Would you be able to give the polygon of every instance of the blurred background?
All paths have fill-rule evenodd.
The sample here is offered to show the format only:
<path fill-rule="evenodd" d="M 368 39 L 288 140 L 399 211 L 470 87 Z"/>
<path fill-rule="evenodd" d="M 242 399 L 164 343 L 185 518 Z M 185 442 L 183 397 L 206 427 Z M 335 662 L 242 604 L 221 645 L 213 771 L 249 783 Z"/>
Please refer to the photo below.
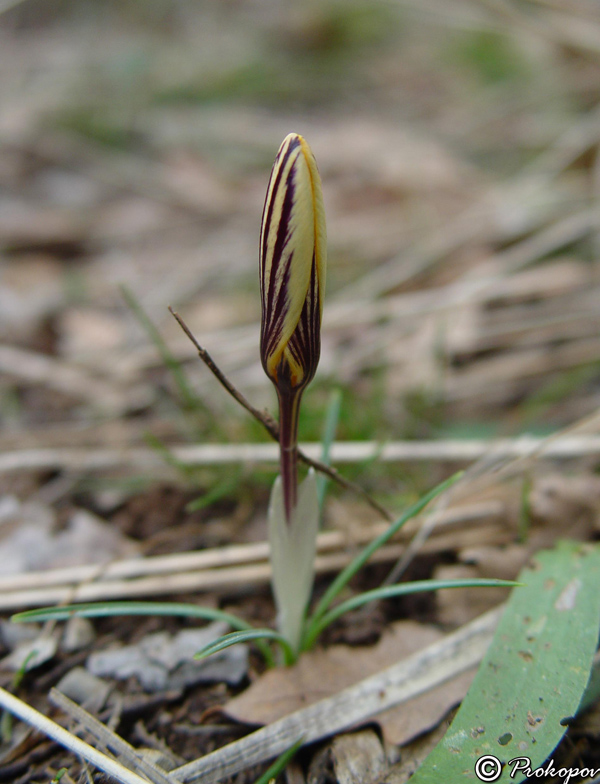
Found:
<path fill-rule="evenodd" d="M 460 467 L 471 470 L 418 526 L 409 524 L 352 583 L 349 594 L 400 579 L 515 578 L 532 554 L 564 538 L 597 542 L 600 532 L 600 382 L 600 2 L 591 0 L 0 0 L 0 608 L 5 612 L 73 600 L 170 597 L 230 611 L 258 627 L 274 623 L 265 548 L 237 547 L 236 561 L 227 546 L 266 540 L 266 506 L 277 468 L 277 451 L 262 427 L 221 388 L 169 311 L 175 308 L 224 372 L 254 405 L 276 414 L 275 395 L 259 361 L 258 237 L 267 183 L 277 148 L 290 131 L 306 136 L 320 167 L 328 225 L 329 260 L 320 367 L 302 402 L 300 440 L 320 442 L 331 400 L 341 395 L 338 457 L 359 440 L 363 452 L 335 465 L 394 516 Z M 132 742 L 192 759 L 240 735 L 238 726 L 223 727 L 216 708 L 241 689 L 220 683 L 144 697 L 131 669 L 117 688 L 101 717 Z M 0 621 L 0 683 L 48 713 L 47 690 L 82 664 L 89 651 L 139 642 L 141 652 L 153 632 L 178 632 L 185 620 L 110 618 L 62 634 L 62 626 L 32 642 L 26 627 Z M 411 619 L 409 640 L 423 621 L 453 629 L 506 598 L 501 588 L 408 596 L 351 613 L 326 632 L 324 644 L 371 645 L 398 619 Z M 315 598 L 339 568 L 386 524 L 364 497 L 329 484 Z M 0 779 L 25 784 L 83 776 L 78 762 L 18 725 L 10 743 L 0 743 Z M 588 725 L 570 730 L 561 763 L 600 766 L 597 711 Z M 565 429 L 577 436 L 560 455 L 519 459 L 519 436 L 547 437 Z M 419 732 L 440 720 L 411 707 Z M 314 759 L 322 782 L 328 771 L 320 748 Z M 508 459 L 494 451 L 499 438 L 510 439 Z M 0 722 L 0 740 L 11 738 L 7 713 Z M 245 684 L 261 669 L 254 656 Z"/>
<path fill-rule="evenodd" d="M 269 440 L 217 385 L 166 308 L 172 304 L 234 383 L 259 407 L 274 406 L 274 395 L 259 363 L 257 248 L 261 212 L 272 160 L 283 137 L 292 130 L 307 137 L 321 169 L 328 223 L 329 262 L 322 359 L 316 380 L 305 398 L 300 437 L 318 440 L 330 392 L 342 390 L 341 440 L 490 437 L 549 433 L 597 410 L 600 398 L 600 280 L 598 271 L 600 167 L 600 9 L 596 0 L 327 0 L 287 3 L 271 0 L 3 1 L 0 12 L 0 450 L 152 446 L 168 461 L 172 444 Z M 362 467 L 347 470 L 389 496 L 432 481 L 430 469 Z M 230 467 L 195 476 L 200 485 L 232 492 Z M 40 485 L 40 474 L 1 475 L 13 490 Z M 273 476 L 273 466 L 263 472 L 265 492 Z"/>

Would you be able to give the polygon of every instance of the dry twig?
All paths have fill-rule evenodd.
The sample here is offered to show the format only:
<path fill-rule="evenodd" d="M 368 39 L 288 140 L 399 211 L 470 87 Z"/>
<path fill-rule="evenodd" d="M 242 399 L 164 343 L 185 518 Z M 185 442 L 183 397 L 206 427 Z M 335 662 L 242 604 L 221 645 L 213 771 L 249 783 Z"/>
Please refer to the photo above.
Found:
<path fill-rule="evenodd" d="M 198 351 L 198 355 L 230 395 L 256 419 L 260 422 L 274 440 L 279 442 L 279 430 L 277 424 L 268 412 L 262 412 L 255 408 L 245 397 L 225 376 L 216 364 L 210 355 L 197 341 L 182 318 L 169 307 L 170 311 L 182 329 Z M 344 478 L 333 468 L 322 462 L 309 457 L 302 451 L 298 449 L 298 456 L 301 461 L 323 474 L 347 489 L 351 490 L 360 496 L 374 509 L 386 519 L 390 521 L 394 519 L 392 513 L 380 504 L 360 486 Z"/>

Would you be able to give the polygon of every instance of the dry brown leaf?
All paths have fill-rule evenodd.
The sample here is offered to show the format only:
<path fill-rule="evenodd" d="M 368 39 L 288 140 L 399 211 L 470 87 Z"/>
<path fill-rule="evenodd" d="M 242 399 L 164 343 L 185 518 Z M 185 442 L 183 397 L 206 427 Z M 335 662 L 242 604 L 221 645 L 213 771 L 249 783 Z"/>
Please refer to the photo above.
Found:
<path fill-rule="evenodd" d="M 390 626 L 376 646 L 355 648 L 339 645 L 304 653 L 296 665 L 269 670 L 245 691 L 224 706 L 223 712 L 232 719 L 249 724 L 260 725 L 268 724 L 286 715 L 336 693 L 416 652 L 441 638 L 443 634 L 433 627 L 411 621 L 401 621 Z M 404 743 L 437 723 L 449 709 L 463 698 L 474 675 L 472 670 L 426 693 L 379 715 L 377 720 L 387 741 L 398 745 Z"/>
<path fill-rule="evenodd" d="M 90 354 L 118 350 L 126 343 L 126 334 L 124 322 L 110 311 L 97 308 L 85 307 L 72 307 L 64 309 L 57 320 L 56 328 L 60 341 L 60 349 L 62 356 L 72 360 L 84 362 L 89 359 Z"/>
<path fill-rule="evenodd" d="M 515 580 L 533 552 L 531 548 L 523 544 L 511 544 L 504 546 L 476 546 L 463 549 L 459 555 L 460 561 L 467 565 L 475 565 L 477 569 L 477 577 L 494 579 Z"/>
<path fill-rule="evenodd" d="M 405 784 L 420 766 L 428 755 L 443 738 L 449 726 L 449 720 L 447 719 L 436 726 L 432 731 L 413 740 L 406 746 L 402 748 L 401 757 L 397 764 L 393 765 L 383 780 L 381 784 Z"/>
<path fill-rule="evenodd" d="M 21 339 L 35 330 L 44 319 L 58 309 L 64 300 L 65 290 L 63 275 L 64 271 L 60 262 L 45 254 L 22 254 L 16 263 L 4 263 L 0 265 L 0 326 L 5 340 L 7 331 L 11 335 L 11 330 Z"/>
<path fill-rule="evenodd" d="M 19 203 L 20 202 L 4 202 L 0 222 L 0 244 L 12 252 L 38 251 L 62 254 L 66 251 L 70 253 L 81 250 L 86 240 L 86 219 L 83 214 L 73 210 Z"/>
<path fill-rule="evenodd" d="M 443 580 L 472 579 L 481 578 L 515 580 L 521 569 L 535 550 L 540 548 L 534 544 L 540 540 L 536 534 L 528 545 L 513 544 L 505 545 L 480 545 L 467 547 L 459 551 L 458 556 L 461 563 L 436 567 L 433 578 Z M 473 587 L 457 591 L 446 589 L 436 592 L 435 600 L 438 613 L 437 617 L 441 623 L 456 626 L 462 625 L 497 605 L 506 598 L 506 588 L 481 588 Z"/>
<path fill-rule="evenodd" d="M 165 182 L 174 194 L 181 194 L 184 200 L 210 215 L 219 216 L 226 214 L 235 208 L 236 195 L 233 188 L 229 187 L 224 177 L 210 164 L 208 160 L 186 151 L 180 149 L 171 151 L 161 170 Z"/>
<path fill-rule="evenodd" d="M 564 532 L 567 525 L 570 537 L 587 538 L 592 535 L 594 527 L 598 528 L 600 515 L 600 477 L 591 474 L 569 475 L 554 473 L 536 479 L 531 492 L 530 502 L 533 515 L 541 521 Z"/>
<path fill-rule="evenodd" d="M 437 618 L 444 624 L 460 626 L 465 624 L 499 604 L 506 599 L 507 589 L 492 587 L 475 588 L 465 588 L 458 591 L 451 589 L 444 589 L 436 592 Z M 437 567 L 434 572 L 434 579 L 451 581 L 465 579 L 470 580 L 478 578 L 479 574 L 478 566 L 473 565 L 454 564 Z"/>
<path fill-rule="evenodd" d="M 472 668 L 438 687 L 402 704 L 403 705 L 385 712 L 378 716 L 378 721 L 387 742 L 397 745 L 403 745 L 438 724 L 452 707 L 460 703 L 466 694 L 476 673 L 476 668 Z"/>

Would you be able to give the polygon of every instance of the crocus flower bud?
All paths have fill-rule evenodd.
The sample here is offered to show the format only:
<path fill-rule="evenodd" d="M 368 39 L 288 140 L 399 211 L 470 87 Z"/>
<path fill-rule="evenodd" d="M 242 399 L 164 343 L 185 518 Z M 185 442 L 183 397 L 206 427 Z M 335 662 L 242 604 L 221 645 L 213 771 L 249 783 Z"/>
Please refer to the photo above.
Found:
<path fill-rule="evenodd" d="M 314 376 L 320 355 L 320 330 L 326 266 L 326 229 L 320 178 L 312 152 L 303 137 L 293 133 L 285 138 L 279 150 L 272 170 L 263 212 L 260 245 L 260 276 L 262 311 L 261 334 L 261 359 L 265 371 L 277 388 L 304 389 Z"/>
<path fill-rule="evenodd" d="M 299 404 L 302 393 L 315 374 L 320 354 L 320 331 L 326 271 L 326 228 L 320 178 L 313 154 L 304 138 L 293 132 L 285 138 L 278 152 L 272 170 L 263 211 L 260 242 L 260 278 L 262 313 L 261 330 L 261 360 L 265 371 L 277 389 L 280 411 L 281 470 L 285 511 L 289 522 L 296 503 L 297 487 L 297 431 Z"/>

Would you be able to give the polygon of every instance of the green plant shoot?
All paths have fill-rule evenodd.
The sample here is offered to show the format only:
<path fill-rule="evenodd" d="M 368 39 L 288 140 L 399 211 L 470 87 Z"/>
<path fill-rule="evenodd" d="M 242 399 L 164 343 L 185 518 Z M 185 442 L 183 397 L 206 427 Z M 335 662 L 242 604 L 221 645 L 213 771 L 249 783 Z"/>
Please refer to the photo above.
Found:
<path fill-rule="evenodd" d="M 119 615 L 171 615 L 227 621 L 233 631 L 216 640 L 196 655 L 199 659 L 235 644 L 254 641 L 269 667 L 275 665 L 274 645 L 279 649 L 279 661 L 291 665 L 302 651 L 310 649 L 324 629 L 341 615 L 370 602 L 411 593 L 454 587 L 512 586 L 516 583 L 497 580 L 427 581 L 380 587 L 335 605 L 335 601 L 351 579 L 386 542 L 461 476 L 456 475 L 430 491 L 388 526 L 387 530 L 368 544 L 334 580 L 309 616 L 307 612 L 313 586 L 316 544 L 324 486 L 320 490 L 312 468 L 300 486 L 298 482 L 298 421 L 302 395 L 315 374 L 320 354 L 320 333 L 326 270 L 326 230 L 320 179 L 314 157 L 304 138 L 292 132 L 283 140 L 272 170 L 263 211 L 260 242 L 260 286 L 262 311 L 260 349 L 262 366 L 276 388 L 279 405 L 280 471 L 272 490 L 268 512 L 268 531 L 271 551 L 272 585 L 276 605 L 278 630 L 254 628 L 240 618 L 221 611 L 188 604 L 147 602 L 103 602 L 32 610 L 15 615 L 13 620 L 26 621 Z M 339 398 L 335 399 L 325 437 L 325 458 L 332 440 L 339 409 Z"/>
<path fill-rule="evenodd" d="M 260 351 L 263 368 L 275 386 L 279 405 L 280 478 L 275 482 L 268 511 L 268 526 L 271 549 L 272 582 L 278 613 L 278 628 L 297 652 L 300 646 L 303 622 L 314 579 L 314 562 L 319 521 L 319 507 L 316 479 L 312 471 L 298 490 L 297 452 L 299 411 L 302 395 L 315 374 L 320 354 L 320 334 L 326 271 L 326 229 L 320 178 L 314 157 L 306 141 L 293 132 L 285 138 L 276 156 L 267 190 L 261 225 L 259 263 L 262 313 Z"/>

